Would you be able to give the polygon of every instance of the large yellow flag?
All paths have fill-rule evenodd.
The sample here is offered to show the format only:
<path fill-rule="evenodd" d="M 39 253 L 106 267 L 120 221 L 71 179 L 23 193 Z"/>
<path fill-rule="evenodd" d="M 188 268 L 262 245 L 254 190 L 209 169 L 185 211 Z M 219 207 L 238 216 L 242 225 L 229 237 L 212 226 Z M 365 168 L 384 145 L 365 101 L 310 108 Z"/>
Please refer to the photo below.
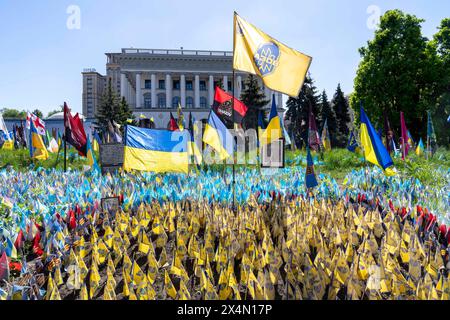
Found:
<path fill-rule="evenodd" d="M 312 58 L 288 47 L 274 39 L 240 17 L 236 12 L 234 15 L 234 54 L 233 69 L 251 73 L 261 77 L 266 87 L 276 91 L 284 93 L 292 97 L 298 97 L 311 62 Z"/>

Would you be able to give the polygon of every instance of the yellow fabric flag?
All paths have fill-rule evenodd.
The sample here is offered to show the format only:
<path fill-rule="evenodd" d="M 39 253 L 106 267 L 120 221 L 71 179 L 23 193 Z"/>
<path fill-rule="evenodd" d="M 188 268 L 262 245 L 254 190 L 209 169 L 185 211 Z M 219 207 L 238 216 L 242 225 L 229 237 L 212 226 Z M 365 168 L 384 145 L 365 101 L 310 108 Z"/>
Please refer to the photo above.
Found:
<path fill-rule="evenodd" d="M 175 300 L 177 295 L 176 289 L 175 288 L 171 280 L 167 271 L 166 269 L 165 274 L 165 279 L 164 281 L 167 294 L 169 296 L 173 299 Z"/>
<path fill-rule="evenodd" d="M 80 299 L 81 300 L 89 300 L 88 293 L 87 289 L 86 284 L 83 284 L 82 288 L 81 286 Z"/>
<path fill-rule="evenodd" d="M 234 48 L 233 69 L 242 71 L 257 75 L 261 77 L 265 86 L 275 91 L 281 92 L 293 97 L 298 97 L 311 62 L 312 58 L 288 47 L 274 39 L 243 19 L 236 12 L 234 15 Z"/>
<path fill-rule="evenodd" d="M 145 275 L 140 268 L 138 264 L 134 260 L 133 267 L 133 282 L 135 285 L 139 285 L 143 282 L 146 282 L 146 277 Z"/>

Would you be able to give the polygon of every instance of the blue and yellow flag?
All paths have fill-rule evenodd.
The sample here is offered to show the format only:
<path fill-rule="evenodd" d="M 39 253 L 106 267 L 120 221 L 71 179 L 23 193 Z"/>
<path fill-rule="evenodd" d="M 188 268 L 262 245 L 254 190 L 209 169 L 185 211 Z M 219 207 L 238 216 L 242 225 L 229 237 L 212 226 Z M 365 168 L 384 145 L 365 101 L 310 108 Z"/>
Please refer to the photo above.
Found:
<path fill-rule="evenodd" d="M 266 145 L 271 143 L 274 141 L 279 139 L 283 137 L 283 131 L 282 131 L 280 119 L 277 111 L 277 107 L 275 101 L 275 96 L 273 96 L 272 106 L 270 115 L 269 119 L 269 123 L 267 127 L 260 136 L 259 138 L 261 146 L 262 145 Z"/>
<path fill-rule="evenodd" d="M 417 146 L 415 151 L 416 155 L 421 156 L 419 155 L 423 155 L 424 149 L 424 147 L 423 142 L 421 137 L 420 140 Z"/>
<path fill-rule="evenodd" d="M 124 170 L 128 171 L 133 170 L 159 172 L 171 172 L 188 173 L 188 146 L 189 136 L 188 131 L 179 131 L 173 132 L 166 130 L 160 130 L 140 128 L 133 126 L 126 126 L 126 134 L 124 156 Z"/>
<path fill-rule="evenodd" d="M 329 132 L 328 129 L 327 120 L 326 118 L 325 123 L 322 132 L 321 140 L 324 150 L 328 150 L 327 151 L 331 150 L 331 144 Z"/>
<path fill-rule="evenodd" d="M 234 52 L 233 69 L 242 71 L 257 75 L 261 77 L 266 87 L 276 91 L 284 93 L 292 97 L 298 97 L 311 62 L 312 58 L 288 47 L 274 39 L 243 19 L 236 12 L 234 15 Z"/>
<path fill-rule="evenodd" d="M 365 159 L 370 162 L 382 168 L 384 172 L 387 176 L 391 176 L 396 174 L 393 168 L 393 162 L 388 152 L 382 142 L 376 131 L 361 106 L 361 131 L 360 136 L 361 144 L 364 150 Z"/>
<path fill-rule="evenodd" d="M 41 135 L 38 132 L 35 126 L 34 125 L 33 121 L 30 121 L 29 142 L 30 140 L 29 147 L 30 157 L 34 159 L 42 160 L 46 160 L 49 156 Z"/>
<path fill-rule="evenodd" d="M 87 158 L 92 170 L 99 171 L 100 171 L 97 161 L 95 157 L 94 151 L 91 144 L 90 139 L 87 139 Z M 95 139 L 94 140 L 95 142 Z"/>
<path fill-rule="evenodd" d="M 208 123 L 206 125 L 205 130 L 203 136 L 203 142 L 211 146 L 216 152 L 221 161 L 233 155 L 234 151 L 234 138 L 224 124 L 219 118 L 213 110 L 211 110 Z"/>
<path fill-rule="evenodd" d="M 358 143 L 355 136 L 354 131 L 352 130 L 350 135 L 347 147 L 348 150 L 355 153 L 356 151 L 357 153 Z"/>

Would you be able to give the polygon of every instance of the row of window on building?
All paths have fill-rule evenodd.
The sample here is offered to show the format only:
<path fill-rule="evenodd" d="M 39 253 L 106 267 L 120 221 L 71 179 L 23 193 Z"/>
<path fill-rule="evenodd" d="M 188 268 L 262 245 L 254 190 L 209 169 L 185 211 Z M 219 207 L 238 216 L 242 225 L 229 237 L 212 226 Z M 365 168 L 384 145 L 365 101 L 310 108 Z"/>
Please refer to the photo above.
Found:
<path fill-rule="evenodd" d="M 193 81 L 187 79 L 185 83 L 186 85 L 185 90 L 190 91 L 194 90 Z M 207 86 L 206 81 L 200 79 L 199 84 L 199 90 L 201 91 L 205 91 L 207 90 Z M 181 88 L 180 80 L 173 80 L 173 87 L 172 85 L 173 90 L 180 90 Z M 157 89 L 164 90 L 166 89 L 166 81 L 164 80 L 159 80 Z M 152 87 L 151 80 L 145 80 L 144 83 L 144 89 L 151 89 Z M 228 80 L 228 90 L 232 91 L 232 82 Z M 219 82 L 216 81 L 213 86 L 217 86 Z"/>
<path fill-rule="evenodd" d="M 194 102 L 194 98 L 192 97 L 186 97 L 186 102 L 185 104 L 186 108 L 206 108 L 208 107 L 207 98 L 203 97 L 200 97 L 200 105 L 195 107 Z M 157 95 L 157 101 L 156 108 L 167 108 L 168 106 L 166 99 L 166 95 L 163 93 L 161 93 Z M 152 106 L 151 93 L 147 93 L 145 94 L 144 95 L 144 108 L 149 110 Z M 181 98 L 178 96 L 176 96 L 172 98 L 171 107 L 174 108 L 178 108 L 178 107 L 181 103 Z"/>

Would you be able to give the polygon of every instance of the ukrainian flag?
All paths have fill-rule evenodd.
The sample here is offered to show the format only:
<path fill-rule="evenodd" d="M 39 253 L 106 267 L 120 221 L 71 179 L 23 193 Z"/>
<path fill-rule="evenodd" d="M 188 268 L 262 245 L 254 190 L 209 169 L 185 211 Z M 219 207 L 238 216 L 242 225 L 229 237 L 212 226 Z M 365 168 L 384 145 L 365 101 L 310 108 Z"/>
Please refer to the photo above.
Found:
<path fill-rule="evenodd" d="M 93 170 L 98 171 L 100 171 L 100 169 L 97 163 L 95 156 L 94 151 L 91 144 L 90 139 L 87 139 L 87 157 L 89 164 Z M 95 139 L 94 140 L 95 142 Z"/>
<path fill-rule="evenodd" d="M 189 136 L 187 131 L 180 131 L 174 132 L 166 130 L 159 130 L 140 128 L 132 126 L 127 126 L 125 134 L 124 169 L 128 171 L 133 170 L 159 172 L 157 173 L 168 172 L 173 172 L 188 173 L 188 154 L 187 145 Z"/>
<path fill-rule="evenodd" d="M 421 137 L 420 140 L 415 151 L 416 155 L 420 156 L 421 154 L 422 156 L 424 149 L 424 147 L 423 142 Z"/>
<path fill-rule="evenodd" d="M 265 129 L 260 137 L 260 144 L 263 145 L 269 144 L 276 140 L 277 140 L 283 137 L 283 136 L 280 119 L 278 115 L 277 109 L 275 101 L 275 97 L 273 97 L 271 111 L 269 119 L 269 123 L 266 129 Z"/>
<path fill-rule="evenodd" d="M 210 114 L 208 123 L 206 125 L 205 130 L 203 136 L 203 142 L 209 145 L 216 151 L 219 158 L 223 160 L 233 155 L 234 151 L 234 138 L 224 124 L 219 118 L 213 110 L 212 110 Z"/>
<path fill-rule="evenodd" d="M 287 94 L 292 97 L 298 97 L 311 62 L 312 58 L 288 47 L 274 39 L 240 17 L 235 12 L 234 17 L 234 54 L 233 69 L 248 72 L 260 76 L 264 82 L 265 86 L 273 90 Z"/>
<path fill-rule="evenodd" d="M 34 159 L 42 160 L 46 160 L 49 157 L 48 152 L 42 139 L 42 137 L 38 132 L 35 126 L 34 125 L 33 121 L 30 121 L 29 146 L 30 157 Z"/>
<path fill-rule="evenodd" d="M 397 173 L 393 170 L 393 162 L 389 154 L 371 123 L 361 106 L 361 131 L 360 136 L 361 144 L 364 150 L 365 159 L 370 162 L 382 168 L 384 172 L 387 176 L 392 176 Z"/>

